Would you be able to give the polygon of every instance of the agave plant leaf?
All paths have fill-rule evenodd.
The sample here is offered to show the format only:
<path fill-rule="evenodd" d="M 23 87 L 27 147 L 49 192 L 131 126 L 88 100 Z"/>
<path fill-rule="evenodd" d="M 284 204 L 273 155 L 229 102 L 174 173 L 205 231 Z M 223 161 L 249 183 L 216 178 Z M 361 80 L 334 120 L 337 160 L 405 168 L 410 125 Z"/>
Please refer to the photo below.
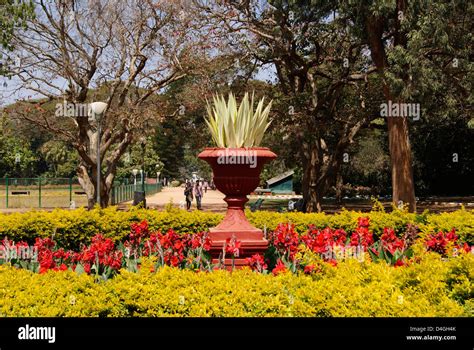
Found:
<path fill-rule="evenodd" d="M 236 140 L 236 127 L 235 125 L 237 117 L 237 103 L 234 95 L 230 92 L 228 103 L 226 107 L 226 121 L 225 126 L 226 124 L 226 136 L 228 147 L 238 147 Z M 225 109 L 225 101 L 223 98 L 224 107 Z"/>
<path fill-rule="evenodd" d="M 211 133 L 211 135 L 215 143 L 221 148 L 223 143 L 222 143 L 220 139 L 220 134 L 219 127 L 217 121 L 215 117 L 215 109 L 211 107 L 208 101 L 207 100 L 207 105 L 206 109 L 207 109 L 208 118 L 205 118 L 205 121 L 208 126 Z"/>
<path fill-rule="evenodd" d="M 272 101 L 264 108 L 264 97 L 259 101 L 255 110 L 253 109 L 255 93 L 253 92 L 251 98 L 246 92 L 239 106 L 234 95 L 230 92 L 226 103 L 224 96 L 214 95 L 212 107 L 207 100 L 207 117 L 205 120 L 214 141 L 218 147 L 251 147 L 258 146 L 262 140 L 265 132 L 270 124 L 268 117 L 270 112 Z"/>
<path fill-rule="evenodd" d="M 263 139 L 264 133 L 269 126 L 271 122 L 267 122 L 272 102 L 271 101 L 268 105 L 261 113 L 258 117 L 258 124 L 256 128 L 256 133 L 254 138 L 256 144 L 260 144 L 261 140 Z"/>
<path fill-rule="evenodd" d="M 238 110 L 237 116 L 237 120 L 241 120 L 241 124 L 240 128 L 237 128 L 237 138 L 236 142 L 238 147 L 242 147 L 246 142 L 246 138 L 248 134 L 248 128 L 250 124 L 248 114 L 249 116 L 249 108 L 248 93 L 245 93 L 244 97 L 242 101 Z M 238 125 L 235 126 L 238 127 Z"/>

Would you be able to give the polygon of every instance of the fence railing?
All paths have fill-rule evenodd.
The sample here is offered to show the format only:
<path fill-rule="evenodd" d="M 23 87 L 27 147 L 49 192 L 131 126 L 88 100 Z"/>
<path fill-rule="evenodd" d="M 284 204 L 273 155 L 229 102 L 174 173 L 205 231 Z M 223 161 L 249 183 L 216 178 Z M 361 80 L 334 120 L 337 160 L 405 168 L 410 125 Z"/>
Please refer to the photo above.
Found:
<path fill-rule="evenodd" d="M 134 199 L 134 191 L 142 191 L 142 183 L 137 183 L 137 184 L 119 185 L 114 186 L 112 190 L 111 199 L 111 204 L 114 205 L 124 202 L 131 201 Z M 150 184 L 146 183 L 144 187 L 145 187 L 145 191 L 146 195 L 151 195 L 161 191 L 162 187 L 161 183 L 154 184 Z"/>
<path fill-rule="evenodd" d="M 71 208 L 87 206 L 87 196 L 77 180 L 70 178 L 0 178 L 0 209 L 17 208 Z M 140 181 L 136 184 L 114 184 L 111 194 L 110 204 L 115 205 L 124 202 L 133 200 L 135 191 L 142 191 L 142 185 Z M 161 191 L 161 184 L 153 184 L 145 183 L 145 189 L 147 196 Z"/>

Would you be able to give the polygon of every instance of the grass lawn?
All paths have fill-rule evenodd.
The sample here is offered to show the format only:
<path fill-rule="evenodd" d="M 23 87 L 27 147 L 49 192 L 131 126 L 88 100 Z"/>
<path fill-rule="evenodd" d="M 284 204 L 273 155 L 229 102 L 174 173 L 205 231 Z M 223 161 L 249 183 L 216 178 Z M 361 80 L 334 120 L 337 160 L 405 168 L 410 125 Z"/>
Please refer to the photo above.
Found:
<path fill-rule="evenodd" d="M 71 199 L 69 189 L 63 186 L 59 187 L 45 187 L 41 189 L 41 208 L 53 208 L 55 207 L 70 208 L 70 199 L 75 202 L 75 207 L 86 206 L 87 204 L 87 199 L 86 195 L 78 194 L 84 191 L 79 187 L 73 185 Z M 13 186 L 9 188 L 8 204 L 8 208 L 40 208 L 40 193 L 37 186 L 33 187 L 15 187 Z M 6 190 L 4 186 L 3 188 L 0 188 L 0 209 L 6 209 Z M 28 192 L 28 194 L 13 195 L 12 192 L 24 192 Z"/>

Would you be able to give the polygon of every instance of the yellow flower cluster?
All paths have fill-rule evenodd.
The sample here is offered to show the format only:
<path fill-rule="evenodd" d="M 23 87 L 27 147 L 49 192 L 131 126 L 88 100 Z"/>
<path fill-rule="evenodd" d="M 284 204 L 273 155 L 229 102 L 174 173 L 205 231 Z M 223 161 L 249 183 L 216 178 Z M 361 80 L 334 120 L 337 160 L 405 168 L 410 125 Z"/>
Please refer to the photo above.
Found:
<path fill-rule="evenodd" d="M 232 272 L 216 271 L 210 273 L 196 272 L 165 267 L 153 273 L 151 261 L 144 261 L 140 273 L 122 272 L 113 279 L 100 283 L 95 283 L 93 277 L 69 272 L 51 272 L 41 275 L 0 265 L 0 317 L 35 316 L 90 316 L 94 317 L 117 316 L 178 316 L 182 317 L 203 316 L 221 317 L 300 316 L 340 316 L 344 317 L 373 316 L 414 316 L 421 317 L 444 316 L 473 316 L 473 303 L 474 258 L 473 254 L 466 254 L 444 261 L 437 254 L 429 253 L 421 255 L 419 263 L 406 267 L 394 268 L 383 263 L 362 262 L 352 259 L 340 262 L 337 268 L 327 266 L 317 273 L 311 275 L 284 273 L 277 276 L 259 274 L 246 269 Z"/>

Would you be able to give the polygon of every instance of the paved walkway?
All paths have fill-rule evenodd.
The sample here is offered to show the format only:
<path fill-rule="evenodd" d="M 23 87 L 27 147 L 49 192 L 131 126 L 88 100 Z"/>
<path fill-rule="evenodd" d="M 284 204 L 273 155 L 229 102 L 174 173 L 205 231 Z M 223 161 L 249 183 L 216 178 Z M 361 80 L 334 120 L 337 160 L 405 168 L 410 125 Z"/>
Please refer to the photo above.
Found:
<path fill-rule="evenodd" d="M 162 191 L 153 195 L 147 196 L 147 207 L 162 209 L 172 201 L 174 206 L 186 208 L 186 205 L 183 187 L 165 187 Z M 207 193 L 204 193 L 202 200 L 202 209 L 208 211 L 225 211 L 226 207 L 226 204 L 223 199 L 224 195 L 220 192 L 216 190 L 214 191 L 208 189 Z M 196 201 L 194 197 L 194 199 L 191 209 L 196 210 Z M 125 204 L 131 205 L 132 201 Z"/>

